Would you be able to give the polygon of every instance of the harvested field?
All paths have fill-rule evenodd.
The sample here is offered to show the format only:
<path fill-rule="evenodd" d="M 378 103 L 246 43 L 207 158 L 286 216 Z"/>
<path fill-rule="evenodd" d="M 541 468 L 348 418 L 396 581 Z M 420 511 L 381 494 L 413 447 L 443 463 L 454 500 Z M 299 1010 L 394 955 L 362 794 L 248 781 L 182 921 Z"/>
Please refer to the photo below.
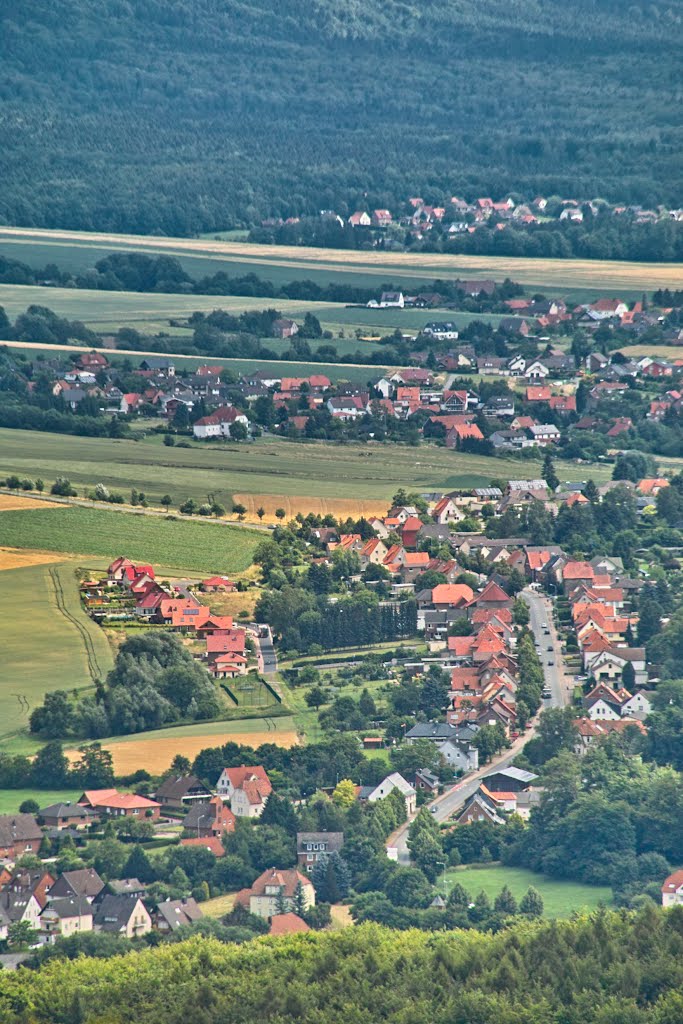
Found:
<path fill-rule="evenodd" d="M 683 266 L 673 263 L 645 263 L 570 259 L 542 259 L 486 256 L 373 252 L 302 247 L 261 245 L 236 241 L 217 241 L 25 228 L 6 227 L 0 229 L 2 241 L 14 241 L 19 259 L 21 248 L 35 245 L 100 249 L 104 247 L 170 254 L 188 260 L 203 260 L 202 271 L 207 263 L 231 273 L 253 271 L 267 277 L 284 270 L 290 279 L 313 276 L 322 273 L 329 279 L 338 279 L 350 274 L 377 280 L 407 280 L 432 279 L 447 276 L 485 276 L 501 280 L 508 277 L 523 284 L 560 290 L 582 288 L 594 292 L 599 289 L 648 290 L 659 287 L 678 288 L 683 284 Z M 102 254 L 97 252 L 92 262 Z"/>
<path fill-rule="evenodd" d="M 207 594 L 202 597 L 203 603 L 207 603 L 215 614 L 224 615 L 229 615 L 236 619 L 243 610 L 248 613 L 249 618 L 253 617 L 255 605 L 260 595 L 260 590 L 252 589 L 247 591 L 224 594 Z"/>
<path fill-rule="evenodd" d="M 0 494 L 0 512 L 34 508 L 39 508 L 60 507 L 59 503 L 46 501 L 39 499 L 10 494 Z"/>
<path fill-rule="evenodd" d="M 62 561 L 64 557 L 57 554 L 51 554 L 39 552 L 35 552 L 23 551 L 19 549 L 0 547 L 0 571 L 15 569 L 38 565 L 54 563 Z"/>
<path fill-rule="evenodd" d="M 208 723 L 106 740 L 102 741 L 104 747 L 112 753 L 115 772 L 119 774 L 128 774 L 142 768 L 154 773 L 159 773 L 168 769 L 174 756 L 179 753 L 192 760 L 203 749 L 222 745 L 231 740 L 247 746 L 257 747 L 264 743 L 272 743 L 287 748 L 298 744 L 299 738 L 291 718 L 270 719 L 278 727 L 268 730 L 264 719 L 253 719 L 222 723 L 225 727 L 221 730 L 221 723 Z M 79 755 L 75 749 L 65 752 L 74 761 Z"/>
<path fill-rule="evenodd" d="M 287 521 L 299 513 L 306 515 L 310 513 L 323 516 L 329 513 L 338 518 L 365 516 L 366 517 L 386 515 L 388 501 L 352 498 L 296 497 L 283 494 L 265 494 L 257 495 L 242 493 L 233 495 L 234 502 L 243 504 L 247 509 L 245 521 L 257 523 L 261 521 L 255 512 L 260 506 L 266 511 L 262 522 L 278 522 L 275 513 L 276 509 L 281 508 L 285 509 Z"/>

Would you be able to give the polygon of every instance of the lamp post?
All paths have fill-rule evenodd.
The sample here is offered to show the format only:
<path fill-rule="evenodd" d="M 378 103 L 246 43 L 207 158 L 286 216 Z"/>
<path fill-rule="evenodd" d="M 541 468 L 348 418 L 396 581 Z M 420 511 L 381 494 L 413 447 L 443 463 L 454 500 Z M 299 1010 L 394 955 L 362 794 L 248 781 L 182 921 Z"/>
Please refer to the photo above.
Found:
<path fill-rule="evenodd" d="M 446 871 L 447 861 L 440 861 L 436 863 L 443 868 L 443 881 L 442 881 L 444 897 L 445 899 L 446 893 Z"/>

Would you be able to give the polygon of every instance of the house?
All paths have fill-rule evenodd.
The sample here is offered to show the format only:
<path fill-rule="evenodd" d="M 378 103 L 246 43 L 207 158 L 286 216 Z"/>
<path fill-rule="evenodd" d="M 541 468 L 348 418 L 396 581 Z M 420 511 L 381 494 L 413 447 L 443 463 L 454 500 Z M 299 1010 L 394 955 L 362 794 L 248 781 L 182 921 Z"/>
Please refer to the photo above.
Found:
<path fill-rule="evenodd" d="M 93 909 L 91 903 L 84 897 L 66 897 L 54 900 L 47 904 L 40 914 L 39 925 L 46 943 L 54 943 L 57 938 L 66 938 L 74 934 L 93 931 Z"/>
<path fill-rule="evenodd" d="M 359 797 L 361 801 L 375 802 L 386 797 L 395 790 L 399 791 L 405 799 L 407 814 L 410 815 L 416 811 L 416 792 L 413 786 L 404 779 L 397 771 L 389 775 L 376 786 L 363 786 L 360 790 Z"/>
<path fill-rule="evenodd" d="M 402 292 L 382 292 L 379 302 L 379 308 L 404 308 L 405 303 L 405 299 Z"/>
<path fill-rule="evenodd" d="M 69 827 L 79 828 L 92 822 L 92 816 L 88 809 L 70 801 L 53 804 L 39 810 L 37 817 L 40 824 L 46 827 L 61 829 Z"/>
<path fill-rule="evenodd" d="M 683 904 L 683 870 L 679 870 L 668 876 L 662 885 L 661 889 L 662 895 L 662 907 L 668 907 Z"/>
<path fill-rule="evenodd" d="M 372 226 L 386 228 L 392 224 L 392 216 L 389 210 L 385 209 L 379 209 L 372 212 Z"/>
<path fill-rule="evenodd" d="M 293 912 L 288 912 L 283 914 L 278 914 L 272 917 L 270 923 L 270 935 L 280 936 L 306 932 L 310 931 L 310 927 L 303 919 Z"/>
<path fill-rule="evenodd" d="M 439 792 L 440 785 L 440 781 L 437 775 L 428 769 L 424 768 L 416 771 L 414 775 L 414 783 L 415 789 L 433 795 Z"/>
<path fill-rule="evenodd" d="M 485 776 L 484 780 L 489 790 L 494 791 L 507 791 L 518 792 L 527 789 L 538 777 L 536 774 L 513 766 L 509 766 L 494 771 Z"/>
<path fill-rule="evenodd" d="M 453 322 L 429 322 L 422 328 L 422 333 L 438 340 L 456 340 L 458 337 L 458 330 L 456 326 Z"/>
<path fill-rule="evenodd" d="M 214 836 L 202 838 L 185 838 L 180 840 L 180 846 L 185 846 L 202 848 L 207 850 L 218 858 L 224 856 L 226 852 L 221 840 Z"/>
<path fill-rule="evenodd" d="M 188 897 L 176 900 L 167 900 L 157 904 L 155 919 L 156 928 L 161 933 L 168 933 L 176 931 L 180 927 L 190 925 L 203 918 L 203 912 L 194 898 Z"/>
<path fill-rule="evenodd" d="M 326 859 L 330 854 L 339 852 L 343 846 L 344 838 L 344 832 L 321 832 L 297 832 L 297 856 L 298 866 L 301 871 L 311 872 L 315 863 L 322 859 Z"/>
<path fill-rule="evenodd" d="M 144 899 L 147 891 L 147 885 L 143 883 L 137 878 L 126 878 L 124 879 L 111 879 L 100 894 L 96 902 L 100 902 L 107 894 L 134 896 L 134 897 Z"/>
<path fill-rule="evenodd" d="M 263 766 L 246 767 L 242 766 L 237 768 L 227 768 L 223 770 L 217 784 L 217 794 L 228 800 L 232 811 L 238 817 L 259 817 L 263 810 L 272 790 L 272 786 Z"/>
<path fill-rule="evenodd" d="M 536 443 L 542 445 L 559 442 L 561 438 L 561 433 L 557 427 L 553 424 L 540 424 L 529 427 L 529 432 Z"/>
<path fill-rule="evenodd" d="M 130 939 L 149 933 L 152 929 L 152 922 L 150 914 L 141 899 L 132 896 L 122 895 L 106 895 L 98 906 L 94 918 L 94 927 L 96 931 L 108 932 L 124 936 Z"/>
<path fill-rule="evenodd" d="M 454 584 L 442 583 L 433 588 L 431 596 L 431 602 L 434 607 L 439 608 L 452 608 L 463 607 L 468 604 L 473 600 L 474 596 L 472 589 L 466 584 Z"/>
<path fill-rule="evenodd" d="M 474 822 L 485 821 L 498 825 L 505 824 L 506 818 L 501 814 L 502 809 L 486 786 L 482 783 L 473 795 L 466 800 L 461 811 L 455 816 L 456 825 L 466 825 Z"/>
<path fill-rule="evenodd" d="M 144 371 L 151 371 L 160 376 L 174 377 L 175 373 L 175 365 L 171 359 L 160 357 L 146 357 L 140 364 L 140 369 Z"/>
<path fill-rule="evenodd" d="M 193 434 L 195 438 L 205 440 L 214 437 L 231 437 L 231 427 L 236 423 L 241 423 L 248 431 L 249 421 L 247 417 L 232 406 L 222 406 L 209 415 L 200 418 L 193 425 Z"/>
<path fill-rule="evenodd" d="M 115 789 L 85 791 L 79 799 L 78 803 L 85 807 L 90 808 L 98 814 L 116 817 L 122 816 L 146 818 L 153 820 L 158 819 L 160 810 L 160 803 L 145 797 L 129 793 L 120 793 Z"/>
<path fill-rule="evenodd" d="M 431 512 L 432 517 L 436 523 L 443 525 L 454 521 L 457 522 L 463 518 L 463 514 L 450 497 L 444 495 L 437 503 Z"/>
<path fill-rule="evenodd" d="M 49 900 L 68 898 L 84 898 L 92 903 L 102 892 L 105 886 L 104 882 L 94 868 L 85 868 L 63 872 L 51 888 L 49 894 Z"/>
<path fill-rule="evenodd" d="M 235 828 L 236 817 L 226 801 L 220 796 L 216 795 L 212 797 L 208 803 L 194 803 L 183 820 L 183 829 L 198 839 L 215 837 L 220 839 L 223 834 L 233 832 Z"/>
<path fill-rule="evenodd" d="M 479 753 L 478 748 L 472 745 L 468 740 L 453 738 L 443 743 L 439 749 L 440 754 L 449 765 L 457 771 L 464 773 L 478 770 L 479 764 Z"/>
<path fill-rule="evenodd" d="M 0 894 L 0 936 L 4 931 L 4 937 L 7 938 L 7 930 L 13 923 L 25 922 L 29 924 L 31 928 L 35 929 L 39 928 L 39 921 L 42 908 L 36 896 L 29 892 L 15 893 L 3 890 Z"/>
<path fill-rule="evenodd" d="M 236 583 L 232 581 L 227 577 L 223 576 L 214 576 L 201 581 L 200 588 L 204 593 L 230 593 L 236 590 Z"/>
<path fill-rule="evenodd" d="M 266 919 L 285 913 L 295 911 L 299 896 L 305 909 L 315 906 L 315 890 L 309 878 L 294 868 L 279 870 L 273 867 L 263 872 L 254 882 L 252 886 L 237 893 L 235 902 L 243 906 L 253 914 Z"/>
<path fill-rule="evenodd" d="M 348 223 L 353 227 L 368 227 L 372 224 L 372 220 L 369 214 L 364 211 L 355 211 L 348 219 Z"/>
<path fill-rule="evenodd" d="M 54 877 L 49 871 L 42 868 L 30 870 L 24 868 L 15 870 L 14 874 L 8 873 L 9 877 L 0 886 L 4 891 L 17 895 L 34 895 L 42 910 L 48 901 L 50 891 L 56 880 L 56 872 Z"/>
<path fill-rule="evenodd" d="M 12 860 L 17 860 L 27 853 L 38 854 L 43 836 L 35 817 L 31 814 L 18 813 L 13 815 L 0 815 L 0 858 L 6 858 Z"/>
<path fill-rule="evenodd" d="M 195 803 L 205 803 L 209 801 L 212 795 L 210 790 L 197 778 L 191 775 L 183 776 L 169 776 L 158 787 L 155 794 L 155 798 L 162 807 L 180 808 L 189 806 Z"/>
<path fill-rule="evenodd" d="M 299 328 L 295 321 L 288 318 L 280 318 L 273 321 L 271 329 L 273 337 L 285 339 L 298 334 Z"/>

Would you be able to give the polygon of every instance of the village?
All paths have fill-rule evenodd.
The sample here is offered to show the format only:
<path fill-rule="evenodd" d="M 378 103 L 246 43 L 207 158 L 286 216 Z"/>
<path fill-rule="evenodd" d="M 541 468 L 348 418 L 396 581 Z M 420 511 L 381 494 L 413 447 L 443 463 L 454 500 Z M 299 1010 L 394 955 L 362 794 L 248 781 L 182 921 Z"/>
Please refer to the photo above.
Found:
<path fill-rule="evenodd" d="M 339 723 L 337 744 L 349 742 L 359 779 L 346 776 L 309 788 L 307 769 L 296 768 L 291 778 L 275 746 L 258 748 L 263 759 L 247 765 L 235 744 L 231 764 L 218 748 L 192 763 L 179 754 L 161 778 L 86 789 L 78 798 L 0 816 L 0 940 L 16 944 L 19 935 L 34 948 L 92 930 L 131 939 L 193 927 L 204 918 L 202 904 L 215 895 L 232 891 L 230 920 L 239 925 L 241 911 L 260 919 L 273 935 L 329 926 L 328 906 L 350 893 L 345 859 L 370 823 L 369 814 L 382 814 L 378 852 L 399 873 L 412 861 L 435 883 L 439 856 L 457 856 L 467 830 L 502 829 L 504 835 L 528 824 L 545 793 L 542 775 L 522 753 L 539 741 L 545 714 L 565 714 L 571 754 L 583 760 L 612 737 L 638 750 L 656 706 L 657 669 L 646 652 L 647 602 L 661 592 L 631 552 L 576 557 L 576 539 L 567 547 L 540 539 L 548 523 L 603 507 L 609 520 L 625 501 L 636 518 L 673 485 L 664 477 L 613 481 L 600 487 L 527 479 L 447 494 L 401 495 L 385 516 L 324 525 L 313 517 L 275 529 L 270 544 L 290 543 L 296 528 L 308 573 L 337 572 L 339 593 L 325 598 L 343 608 L 345 594 L 376 588 L 382 606 L 408 645 L 389 661 L 384 710 L 374 704 L 366 723 Z M 249 674 L 281 701 L 289 695 L 275 658 L 266 666 L 260 646 L 263 636 L 291 665 L 290 641 L 277 628 L 213 613 L 208 604 L 215 594 L 234 593 L 238 584 L 226 576 L 158 582 L 154 567 L 120 556 L 110 564 L 104 577 L 81 580 L 83 607 L 100 626 L 173 635 L 238 706 L 230 685 Z M 284 828 L 289 837 L 276 861 L 274 837 L 238 871 L 248 833 Z M 425 807 L 450 854 L 417 852 Z M 482 532 L 491 522 L 522 524 L 536 515 L 538 538 Z M 683 904 L 683 878 L 678 870 L 661 882 L 662 905 Z M 356 705 L 323 693 L 310 701 L 354 718 Z M 448 904 L 434 888 L 430 913 L 442 912 Z M 121 850 L 118 859 L 103 855 L 111 840 Z M 345 847 L 344 822 L 355 838 Z M 372 913 L 361 900 L 353 914 Z M 164 860 L 150 858 L 159 843 Z"/>

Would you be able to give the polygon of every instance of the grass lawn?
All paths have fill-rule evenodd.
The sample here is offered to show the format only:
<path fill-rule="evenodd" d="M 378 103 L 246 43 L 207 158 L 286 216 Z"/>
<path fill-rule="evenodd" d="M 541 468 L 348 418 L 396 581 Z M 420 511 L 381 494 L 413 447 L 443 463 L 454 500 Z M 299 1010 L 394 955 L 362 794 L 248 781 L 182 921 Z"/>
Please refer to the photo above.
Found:
<path fill-rule="evenodd" d="M 201 903 L 201 908 L 204 916 L 212 918 L 219 918 L 230 912 L 234 905 L 235 897 L 235 893 L 229 893 L 208 900 Z"/>
<path fill-rule="evenodd" d="M 48 690 L 83 688 L 91 685 L 93 679 L 104 677 L 113 664 L 111 650 L 103 632 L 97 628 L 81 608 L 75 574 L 75 561 L 31 566 L 0 571 L 0 647 L 2 662 L 0 673 L 0 734 L 10 734 L 26 727 L 30 711 L 41 702 Z M 7 511 L 0 516 L 15 514 Z"/>
<path fill-rule="evenodd" d="M 124 554 L 131 558 L 168 569 L 192 572 L 237 572 L 245 569 L 251 564 L 252 554 L 260 538 L 256 532 L 235 527 L 213 525 L 196 521 L 168 521 L 162 518 L 139 516 L 133 519 L 131 513 L 67 506 L 0 512 L 0 545 L 38 550 L 113 557 Z M 33 621 L 28 615 L 22 622 Z"/>
<path fill-rule="evenodd" d="M 17 812 L 22 802 L 29 799 L 34 800 L 43 808 L 58 802 L 75 802 L 81 794 L 81 790 L 16 789 L 12 790 L 0 790 L 0 814 L 11 814 Z"/>
<path fill-rule="evenodd" d="M 566 918 L 576 911 L 596 909 L 599 904 L 612 904 L 612 893 L 609 887 L 583 885 L 577 882 L 550 879 L 525 869 L 498 865 L 487 865 L 482 867 L 468 866 L 452 870 L 447 873 L 447 885 L 449 889 L 457 882 L 465 888 L 473 900 L 481 890 L 486 892 L 492 902 L 506 884 L 515 898 L 519 901 L 531 885 L 540 892 L 544 902 L 544 916 L 551 918 Z"/>
<path fill-rule="evenodd" d="M 342 501 L 389 501 L 399 487 L 425 492 L 486 485 L 492 478 L 530 478 L 540 474 L 540 462 L 461 453 L 434 446 L 409 447 L 393 444 L 373 445 L 293 442 L 267 436 L 251 444 L 194 445 L 191 449 L 167 448 L 150 438 L 136 441 L 81 437 L 39 432 L 0 429 L 0 477 L 11 473 L 45 480 L 48 484 L 67 473 L 74 486 L 91 488 L 98 482 L 125 494 L 133 487 L 145 490 L 152 505 L 165 493 L 172 495 L 174 507 L 188 497 L 204 500 L 209 492 L 229 508 L 233 495 L 271 496 L 274 500 L 310 496 L 318 503 Z M 612 467 L 604 464 L 580 465 L 558 462 L 556 466 L 560 480 L 584 480 L 592 477 L 598 484 L 610 478 Z M 159 532 L 164 524 L 156 520 L 150 528 Z M 155 559 L 149 551 L 137 557 Z M 121 513 L 105 512 L 112 519 Z M 212 564 L 209 569 L 229 568 Z M 207 529 L 199 522 L 196 530 Z M 176 564 L 177 553 L 169 564 Z M 0 545 L 3 531 L 0 521 Z"/>

